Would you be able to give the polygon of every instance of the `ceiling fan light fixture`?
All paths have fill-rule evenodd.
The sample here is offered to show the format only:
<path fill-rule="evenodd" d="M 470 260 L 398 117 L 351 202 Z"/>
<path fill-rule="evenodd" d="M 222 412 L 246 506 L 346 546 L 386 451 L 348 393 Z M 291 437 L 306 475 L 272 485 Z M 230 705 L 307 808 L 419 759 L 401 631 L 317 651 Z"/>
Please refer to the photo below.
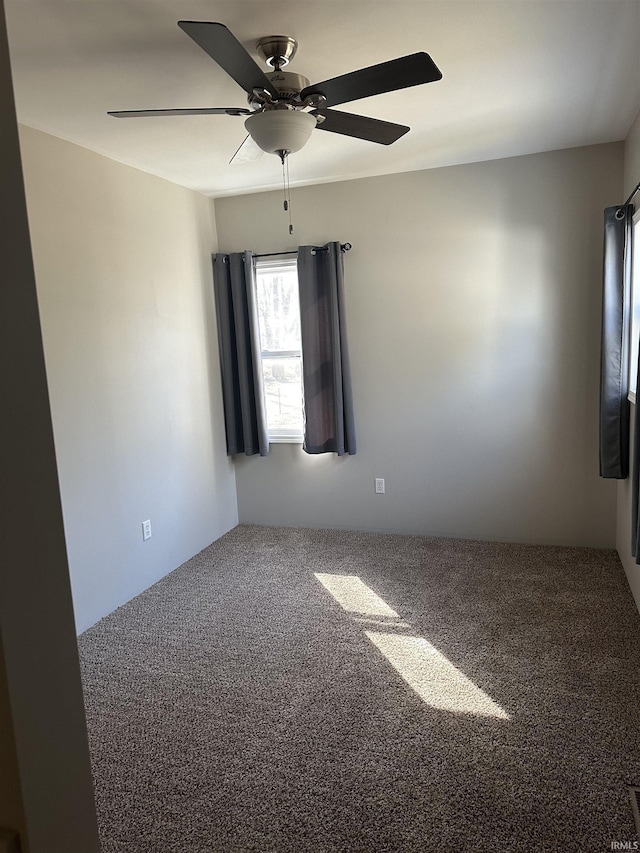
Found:
<path fill-rule="evenodd" d="M 245 128 L 259 147 L 265 152 L 275 154 L 282 152 L 292 153 L 298 151 L 305 145 L 317 123 L 315 115 L 297 110 L 286 110 L 274 109 L 256 113 L 245 120 Z"/>

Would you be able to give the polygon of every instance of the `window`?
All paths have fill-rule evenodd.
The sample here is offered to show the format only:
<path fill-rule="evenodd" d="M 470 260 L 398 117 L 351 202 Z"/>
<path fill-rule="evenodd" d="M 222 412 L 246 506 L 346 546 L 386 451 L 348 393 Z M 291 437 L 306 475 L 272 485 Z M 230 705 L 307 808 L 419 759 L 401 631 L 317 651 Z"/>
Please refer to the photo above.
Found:
<path fill-rule="evenodd" d="M 296 257 L 289 259 L 258 259 L 256 263 L 256 289 L 261 355 L 268 434 L 270 442 L 301 442 L 303 437 L 302 367 L 297 266 Z"/>
<path fill-rule="evenodd" d="M 632 307 L 631 316 L 629 358 L 629 398 L 634 404 L 636 400 L 637 368 L 638 363 L 640 328 L 640 208 L 633 217 L 632 246 L 631 288 L 630 301 Z"/>

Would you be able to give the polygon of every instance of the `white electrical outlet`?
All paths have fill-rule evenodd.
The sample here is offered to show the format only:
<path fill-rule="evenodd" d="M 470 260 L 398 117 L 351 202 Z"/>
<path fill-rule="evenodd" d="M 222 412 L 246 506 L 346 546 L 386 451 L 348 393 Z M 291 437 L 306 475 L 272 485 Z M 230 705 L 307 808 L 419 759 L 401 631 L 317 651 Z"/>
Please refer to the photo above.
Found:
<path fill-rule="evenodd" d="M 385 480 L 382 478 L 375 478 L 375 494 L 385 494 Z"/>
<path fill-rule="evenodd" d="M 152 534 L 151 527 L 151 520 L 149 519 L 142 522 L 142 526 L 143 540 L 147 540 L 151 538 Z"/>

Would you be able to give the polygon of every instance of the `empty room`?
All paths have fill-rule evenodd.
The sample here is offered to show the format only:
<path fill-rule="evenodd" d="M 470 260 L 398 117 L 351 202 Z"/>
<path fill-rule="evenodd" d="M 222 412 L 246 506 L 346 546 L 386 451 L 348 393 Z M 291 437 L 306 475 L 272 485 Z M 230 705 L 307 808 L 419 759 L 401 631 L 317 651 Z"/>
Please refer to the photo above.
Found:
<path fill-rule="evenodd" d="M 635 424 L 640 322 L 640 95 L 640 0 L 308 0 L 304 2 L 172 0 L 4 0 L 0 38 L 2 275 L 0 315 L 2 442 L 0 569 L 0 853 L 347 853 L 438 853 L 443 850 L 586 851 L 637 849 L 640 844 L 640 421 Z"/>

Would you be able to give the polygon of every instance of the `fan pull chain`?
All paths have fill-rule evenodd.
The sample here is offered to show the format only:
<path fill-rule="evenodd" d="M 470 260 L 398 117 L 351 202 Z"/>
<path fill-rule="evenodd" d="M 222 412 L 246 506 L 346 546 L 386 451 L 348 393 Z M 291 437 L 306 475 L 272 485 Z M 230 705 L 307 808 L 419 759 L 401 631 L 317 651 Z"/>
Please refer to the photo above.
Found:
<path fill-rule="evenodd" d="M 286 188 L 285 165 L 285 157 L 284 152 L 281 156 L 282 170 L 283 192 L 284 201 L 283 203 L 284 211 L 287 212 L 288 210 L 288 204 Z"/>
<path fill-rule="evenodd" d="M 289 216 L 289 234 L 293 235 L 293 227 L 291 213 L 290 179 L 289 174 L 288 156 L 289 152 L 286 150 L 282 150 L 277 152 L 280 157 L 282 166 L 283 193 L 284 199 L 283 206 L 285 212 L 288 212 Z M 285 170 L 285 160 L 286 162 L 286 173 Z"/>
<path fill-rule="evenodd" d="M 292 235 L 294 230 L 292 222 L 291 209 L 290 179 L 289 172 L 289 162 L 287 156 L 286 161 L 286 177 L 287 199 L 287 203 L 284 210 L 287 210 L 289 215 L 289 234 Z"/>

